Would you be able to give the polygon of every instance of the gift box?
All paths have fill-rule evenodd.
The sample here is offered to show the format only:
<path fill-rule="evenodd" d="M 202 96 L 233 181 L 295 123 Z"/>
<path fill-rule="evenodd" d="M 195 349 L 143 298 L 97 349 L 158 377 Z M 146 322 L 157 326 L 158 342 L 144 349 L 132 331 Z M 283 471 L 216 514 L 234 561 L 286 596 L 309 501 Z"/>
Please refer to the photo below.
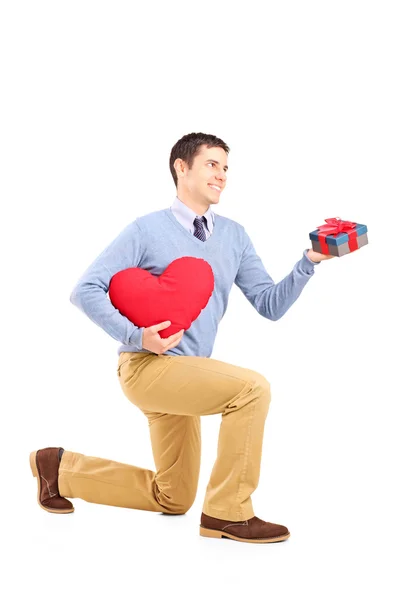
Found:
<path fill-rule="evenodd" d="M 326 223 L 320 226 L 308 235 L 312 243 L 312 249 L 317 252 L 328 255 L 338 256 L 339 257 L 352 252 L 368 244 L 367 231 L 367 226 L 362 224 L 348 221 L 344 221 L 339 218 L 324 219 Z"/>

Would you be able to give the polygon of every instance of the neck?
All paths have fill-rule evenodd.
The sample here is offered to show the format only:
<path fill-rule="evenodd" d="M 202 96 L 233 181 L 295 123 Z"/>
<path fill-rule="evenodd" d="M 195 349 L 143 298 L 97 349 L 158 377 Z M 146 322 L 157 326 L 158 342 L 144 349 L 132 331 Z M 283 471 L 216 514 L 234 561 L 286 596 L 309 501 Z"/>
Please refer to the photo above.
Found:
<path fill-rule="evenodd" d="M 181 191 L 177 193 L 177 196 L 181 202 L 182 202 L 191 209 L 199 216 L 203 216 L 207 212 L 209 205 L 203 202 L 190 196 L 190 194 Z"/>

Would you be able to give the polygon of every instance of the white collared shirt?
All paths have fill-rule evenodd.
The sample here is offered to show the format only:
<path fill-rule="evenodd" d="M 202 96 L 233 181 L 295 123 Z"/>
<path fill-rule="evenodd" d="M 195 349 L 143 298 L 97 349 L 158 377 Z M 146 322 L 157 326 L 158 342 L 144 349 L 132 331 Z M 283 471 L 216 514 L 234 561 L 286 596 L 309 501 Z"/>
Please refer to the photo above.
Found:
<path fill-rule="evenodd" d="M 194 219 L 199 216 L 190 208 L 185 204 L 176 196 L 171 208 L 172 211 L 177 220 L 193 235 L 194 233 Z M 204 216 L 207 222 L 207 227 L 204 228 L 207 240 L 212 233 L 214 224 L 214 214 L 209 207 Z"/>

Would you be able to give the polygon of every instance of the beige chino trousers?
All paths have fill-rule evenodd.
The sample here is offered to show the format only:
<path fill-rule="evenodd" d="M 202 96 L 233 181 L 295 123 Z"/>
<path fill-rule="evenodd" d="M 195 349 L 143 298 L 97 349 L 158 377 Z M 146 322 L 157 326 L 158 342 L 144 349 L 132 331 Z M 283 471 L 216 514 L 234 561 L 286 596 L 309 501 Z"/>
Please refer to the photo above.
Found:
<path fill-rule="evenodd" d="M 59 489 L 61 497 L 80 498 L 89 502 L 173 514 L 182 514 L 188 511 L 195 499 L 199 479 L 201 447 L 200 416 L 222 414 L 216 459 L 206 491 L 202 512 L 212 517 L 233 521 L 247 520 L 254 516 L 251 495 L 258 485 L 259 480 L 264 428 L 270 402 L 270 386 L 267 380 L 257 372 L 206 357 L 159 355 L 151 353 L 136 353 L 122 352 L 119 356 L 117 375 L 122 389 L 127 398 L 145 414 L 148 420 L 156 472 L 139 467 L 69 451 L 63 452 L 59 473 Z"/>

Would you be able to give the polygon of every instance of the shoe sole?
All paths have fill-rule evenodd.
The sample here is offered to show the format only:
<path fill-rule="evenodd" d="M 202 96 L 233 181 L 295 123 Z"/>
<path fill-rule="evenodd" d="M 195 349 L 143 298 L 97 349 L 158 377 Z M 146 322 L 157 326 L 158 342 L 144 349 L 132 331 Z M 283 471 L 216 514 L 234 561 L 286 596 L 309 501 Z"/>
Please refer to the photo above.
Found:
<path fill-rule="evenodd" d="M 30 453 L 30 465 L 33 476 L 37 478 L 38 489 L 37 500 L 40 507 L 48 512 L 60 514 L 65 514 L 74 512 L 74 506 L 70 509 L 54 509 L 48 508 L 42 505 L 40 501 L 40 494 L 41 490 L 40 479 L 37 467 L 36 459 L 37 451 L 35 451 Z"/>
<path fill-rule="evenodd" d="M 284 541 L 290 537 L 290 533 L 285 535 L 272 538 L 253 539 L 249 538 L 241 538 L 225 532 L 218 530 L 214 530 L 205 528 L 200 525 L 200 536 L 212 538 L 223 538 L 223 537 L 232 539 L 236 541 L 251 543 L 268 543 Z"/>

